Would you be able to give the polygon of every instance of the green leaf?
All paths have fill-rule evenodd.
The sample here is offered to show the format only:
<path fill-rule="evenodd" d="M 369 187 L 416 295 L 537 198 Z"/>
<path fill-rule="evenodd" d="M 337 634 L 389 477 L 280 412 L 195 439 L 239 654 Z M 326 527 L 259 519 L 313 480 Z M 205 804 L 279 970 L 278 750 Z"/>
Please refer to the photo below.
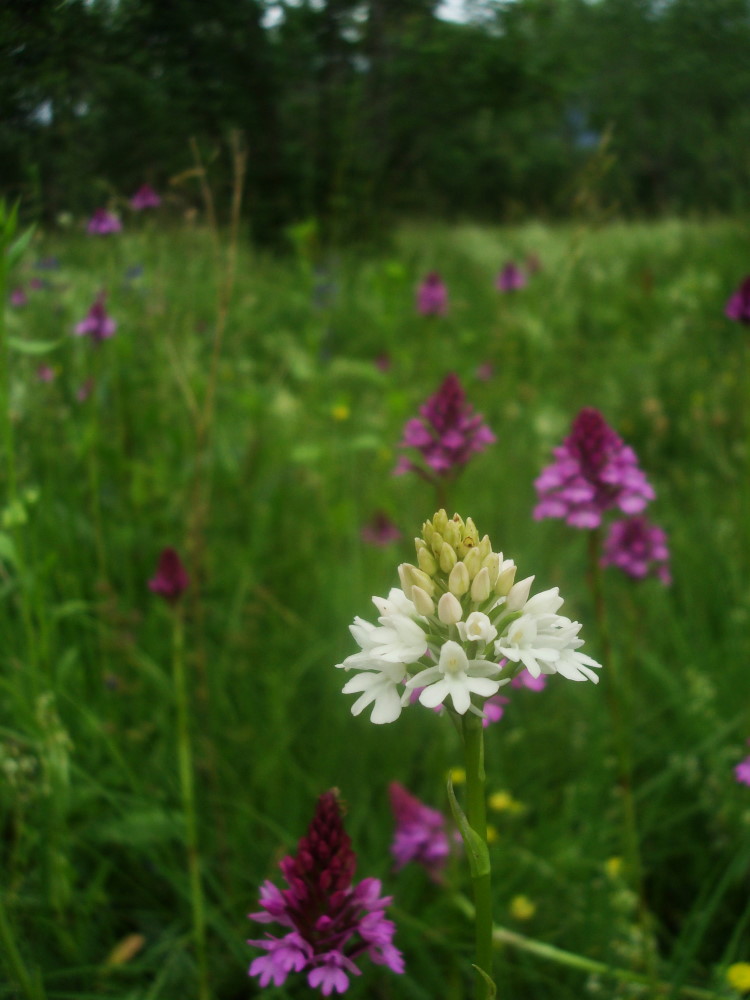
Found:
<path fill-rule="evenodd" d="M 495 1000 L 497 993 L 496 985 L 489 975 L 480 967 L 472 962 L 472 966 L 476 971 L 480 977 L 484 980 L 487 987 L 486 1000 Z"/>
<path fill-rule="evenodd" d="M 52 341 L 38 341 L 28 340 L 12 337 L 8 337 L 8 346 L 21 353 L 32 355 L 40 355 L 46 353 L 59 347 L 64 343 L 64 340 Z"/>
<path fill-rule="evenodd" d="M 454 819 L 459 829 L 466 848 L 472 878 L 479 878 L 490 874 L 491 868 L 488 848 L 483 838 L 471 827 L 465 814 L 459 805 L 454 793 L 452 780 L 449 774 L 447 782 L 447 789 L 449 802 Z"/>
<path fill-rule="evenodd" d="M 35 230 L 35 226 L 30 226 L 27 230 L 20 235 L 9 247 L 7 252 L 8 266 L 11 267 L 20 259 L 28 246 L 33 236 Z"/>
<path fill-rule="evenodd" d="M 15 565 L 17 560 L 16 550 L 12 538 L 6 532 L 0 532 L 0 559 L 8 563 Z"/>

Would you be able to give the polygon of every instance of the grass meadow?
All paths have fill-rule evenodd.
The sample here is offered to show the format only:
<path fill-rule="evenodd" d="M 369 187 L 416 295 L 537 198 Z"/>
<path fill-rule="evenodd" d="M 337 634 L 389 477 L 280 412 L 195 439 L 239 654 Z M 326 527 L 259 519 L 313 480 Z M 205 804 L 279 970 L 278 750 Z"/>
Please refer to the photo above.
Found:
<path fill-rule="evenodd" d="M 553 520 L 533 521 L 534 481 L 582 406 L 597 407 L 636 453 L 658 496 L 647 512 L 668 532 L 673 585 L 635 581 L 610 567 L 602 575 L 612 661 L 597 687 L 551 677 L 544 692 L 515 691 L 502 719 L 486 731 L 488 790 L 509 793 L 516 807 L 491 810 L 494 920 L 509 932 L 495 962 L 499 1000 L 737 996 L 724 979 L 729 964 L 750 961 L 750 788 L 736 782 L 733 768 L 749 751 L 750 362 L 748 330 L 724 317 L 724 303 L 750 267 L 748 223 L 718 220 L 500 229 L 404 225 L 383 249 L 322 255 L 301 229 L 289 257 L 268 255 L 199 227 L 167 228 L 140 220 L 113 237 L 36 233 L 8 285 L 27 289 L 27 304 L 5 311 L 9 343 L 3 471 L 6 501 L 0 537 L 0 746 L 4 975 L 0 996 L 28 1000 L 187 1000 L 198 995 L 185 819 L 181 801 L 172 614 L 148 586 L 163 546 L 179 549 L 193 581 L 184 599 L 184 636 L 210 996 L 216 1000 L 310 996 L 302 976 L 264 990 L 247 977 L 259 885 L 305 831 L 319 793 L 338 786 L 348 806 L 347 828 L 358 854 L 358 875 L 382 878 L 407 966 L 403 977 L 368 964 L 349 995 L 387 1000 L 462 999 L 469 989 L 473 931 L 460 902 L 468 883 L 467 865 L 458 858 L 440 887 L 417 864 L 393 873 L 388 784 L 397 779 L 431 807 L 447 810 L 445 774 L 462 761 L 457 735 L 447 720 L 416 708 L 386 727 L 352 715 L 337 663 L 356 649 L 347 627 L 356 615 L 375 620 L 370 598 L 398 585 L 397 564 L 414 559 L 413 538 L 437 508 L 433 488 L 416 476 L 392 476 L 403 424 L 452 371 L 498 439 L 449 488 L 446 506 L 474 520 L 540 589 L 560 586 L 567 615 L 583 622 L 586 651 L 600 660 L 606 643 L 588 583 L 587 533 Z M 441 271 L 451 299 L 445 318 L 416 315 L 414 286 L 432 268 Z M 102 289 L 117 333 L 100 345 L 71 333 Z M 522 291 L 502 295 L 493 285 L 500 265 L 536 253 L 542 266 Z M 379 548 L 359 534 L 377 510 L 389 515 L 403 537 Z M 647 986 L 607 974 L 607 966 L 646 976 Z M 638 850 L 628 840 L 628 807 L 634 806 Z M 642 864 L 640 899 L 631 862 Z"/>

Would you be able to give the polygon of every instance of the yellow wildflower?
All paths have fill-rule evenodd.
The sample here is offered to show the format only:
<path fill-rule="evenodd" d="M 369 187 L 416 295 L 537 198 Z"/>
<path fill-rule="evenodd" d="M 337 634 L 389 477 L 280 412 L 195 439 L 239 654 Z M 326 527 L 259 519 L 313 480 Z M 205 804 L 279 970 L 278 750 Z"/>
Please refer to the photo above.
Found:
<path fill-rule="evenodd" d="M 457 785 L 465 783 L 466 779 L 466 773 L 464 768 L 458 767 L 450 768 L 449 775 L 453 784 Z"/>
<path fill-rule="evenodd" d="M 509 909 L 512 917 L 517 920 L 522 921 L 526 921 L 532 918 L 536 911 L 536 904 L 524 895 L 517 895 L 511 900 Z"/>
<path fill-rule="evenodd" d="M 331 415 L 335 421 L 344 421 L 350 418 L 350 410 L 349 406 L 343 403 L 340 403 L 333 406 L 331 410 Z"/>
<path fill-rule="evenodd" d="M 502 790 L 492 794 L 488 800 L 489 809 L 499 812 L 507 812 L 513 814 L 518 814 L 524 811 L 524 805 L 513 797 L 511 793 Z"/>
<path fill-rule="evenodd" d="M 750 962 L 740 962 L 729 966 L 726 972 L 726 977 L 727 981 L 731 987 L 739 992 L 744 993 L 750 992 Z"/>
<path fill-rule="evenodd" d="M 618 856 L 613 856 L 605 862 L 604 866 L 606 874 L 610 879 L 615 880 L 621 877 L 623 869 L 623 859 Z"/>

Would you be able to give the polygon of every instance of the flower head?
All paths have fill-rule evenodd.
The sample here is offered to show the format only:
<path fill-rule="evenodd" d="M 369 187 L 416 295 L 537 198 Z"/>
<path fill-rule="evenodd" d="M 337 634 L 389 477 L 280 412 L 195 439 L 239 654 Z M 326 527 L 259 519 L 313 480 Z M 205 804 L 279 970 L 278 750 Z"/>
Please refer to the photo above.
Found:
<path fill-rule="evenodd" d="M 175 549 L 168 547 L 161 551 L 155 576 L 149 581 L 148 585 L 151 591 L 158 594 L 170 603 L 175 603 L 187 588 L 190 582 L 188 575 Z"/>
<path fill-rule="evenodd" d="M 103 208 L 97 208 L 87 225 L 87 232 L 91 235 L 107 235 L 120 232 L 122 228 L 122 224 L 116 215 Z"/>
<path fill-rule="evenodd" d="M 9 297 L 10 305 L 15 308 L 19 308 L 28 304 L 28 298 L 26 293 L 22 287 L 16 287 L 11 292 Z"/>
<path fill-rule="evenodd" d="M 729 966 L 726 971 L 726 978 L 729 985 L 734 989 L 741 993 L 746 993 L 750 992 L 750 962 L 738 962 Z"/>
<path fill-rule="evenodd" d="M 479 453 L 496 440 L 495 436 L 483 420 L 482 415 L 473 413 L 473 407 L 467 403 L 464 391 L 456 374 L 449 374 L 436 393 L 420 407 L 420 417 L 410 419 L 405 426 L 399 448 L 416 449 L 429 471 L 414 463 L 405 456 L 400 459 L 394 472 L 400 474 L 410 471 L 416 471 L 430 479 L 454 475 L 468 462 L 472 455 Z"/>
<path fill-rule="evenodd" d="M 307 971 L 307 984 L 327 996 L 334 991 L 342 994 L 349 986 L 349 975 L 361 974 L 354 961 L 366 953 L 374 963 L 386 966 L 396 973 L 404 972 L 403 957 L 392 943 L 395 925 L 384 916 L 391 897 L 380 897 L 381 883 L 371 877 L 354 886 L 352 881 L 356 865 L 356 856 L 343 826 L 341 805 L 337 793 L 333 790 L 320 795 L 314 817 L 305 836 L 299 842 L 296 855 L 285 857 L 279 865 L 288 887 L 282 890 L 267 880 L 260 890 L 260 911 L 249 915 L 250 919 L 262 923 L 277 923 L 289 931 L 282 938 L 267 934 L 264 939 L 247 942 L 267 952 L 252 962 L 248 975 L 259 977 L 261 988 L 272 982 L 281 986 L 291 972 Z"/>
<path fill-rule="evenodd" d="M 572 526 L 585 529 L 598 528 L 605 510 L 617 507 L 627 514 L 639 513 L 656 494 L 640 468 L 634 451 L 624 443 L 595 408 L 583 408 L 574 420 L 570 434 L 559 447 L 552 449 L 556 460 L 544 470 L 534 483 L 540 500 L 534 511 L 534 518 L 562 518 Z"/>
<path fill-rule="evenodd" d="M 50 365 L 42 364 L 36 369 L 36 376 L 38 381 L 48 383 L 54 381 L 56 374 L 55 370 Z"/>
<path fill-rule="evenodd" d="M 410 794 L 402 784 L 394 781 L 388 786 L 391 806 L 396 822 L 396 829 L 391 849 L 398 871 L 410 862 L 414 861 L 424 866 L 433 878 L 437 878 L 447 862 L 450 852 L 450 844 L 446 829 L 446 821 L 442 813 L 427 806 L 414 796 Z"/>
<path fill-rule="evenodd" d="M 420 315 L 427 316 L 441 316 L 446 314 L 448 306 L 448 294 L 446 285 L 437 271 L 429 272 L 417 288 L 416 307 Z"/>
<path fill-rule="evenodd" d="M 362 528 L 360 534 L 363 541 L 376 546 L 385 546 L 401 538 L 401 533 L 391 519 L 382 511 L 376 511 L 370 519 Z"/>
<path fill-rule="evenodd" d="M 527 283 L 527 278 L 519 266 L 513 262 L 507 262 L 499 273 L 495 282 L 495 286 L 499 291 L 506 292 L 513 292 L 521 289 L 525 287 Z"/>
<path fill-rule="evenodd" d="M 604 552 L 601 562 L 603 566 L 615 566 L 630 576 L 640 580 L 653 575 L 666 585 L 671 584 L 671 575 L 668 567 L 669 555 L 666 535 L 662 528 L 649 522 L 644 516 L 636 516 L 612 522 L 604 544 Z"/>
<path fill-rule="evenodd" d="M 735 766 L 734 771 L 737 782 L 750 786 L 750 756 L 748 756 Z"/>
<path fill-rule="evenodd" d="M 748 275 L 726 303 L 725 314 L 729 319 L 745 324 L 750 324 L 750 275 Z"/>
<path fill-rule="evenodd" d="M 130 205 L 133 210 L 140 211 L 159 207 L 161 203 L 161 198 L 153 188 L 147 184 L 143 184 L 130 199 Z"/>
<path fill-rule="evenodd" d="M 117 327 L 116 321 L 107 313 L 105 305 L 106 293 L 101 291 L 91 306 L 85 318 L 75 326 L 74 331 L 77 336 L 90 336 L 94 343 L 98 344 L 114 335 Z"/>
<path fill-rule="evenodd" d="M 423 525 L 422 537 L 416 539 L 417 565 L 401 564 L 399 574 L 403 589 L 392 589 L 387 599 L 372 597 L 380 614 L 377 625 L 356 617 L 350 630 L 360 649 L 336 666 L 357 673 L 343 688 L 343 693 L 358 693 L 351 712 L 356 715 L 372 704 L 371 722 L 381 724 L 395 721 L 418 690 L 418 702 L 431 710 L 440 706 L 460 716 L 470 712 L 485 717 L 484 708 L 511 679 L 526 669 L 533 678 L 556 673 L 573 681 L 597 680 L 598 663 L 581 652 L 580 624 L 558 614 L 563 601 L 556 588 L 530 597 L 532 576 L 515 584 L 515 563 L 492 550 L 488 535 L 481 538 L 471 518 L 465 521 L 457 514 L 450 520 L 443 509 Z M 491 702 L 491 719 L 503 703 Z"/>

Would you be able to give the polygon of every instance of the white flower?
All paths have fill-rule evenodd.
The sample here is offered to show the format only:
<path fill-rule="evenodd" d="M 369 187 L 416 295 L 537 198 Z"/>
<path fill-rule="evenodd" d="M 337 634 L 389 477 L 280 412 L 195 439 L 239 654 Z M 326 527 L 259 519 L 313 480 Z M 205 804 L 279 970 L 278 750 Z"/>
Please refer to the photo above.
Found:
<path fill-rule="evenodd" d="M 434 708 L 443 703 L 447 697 L 451 698 L 455 711 L 462 715 L 471 708 L 471 693 L 484 697 L 494 695 L 502 684 L 509 681 L 490 680 L 491 675 L 499 673 L 500 668 L 497 663 L 485 660 L 468 660 L 464 649 L 456 641 L 448 640 L 441 646 L 439 664 L 421 671 L 407 682 L 407 690 L 420 687 L 424 688 L 419 697 L 420 703 L 429 708 Z"/>
<path fill-rule="evenodd" d="M 589 668 L 599 668 L 600 664 L 585 654 L 576 651 L 584 642 L 577 636 L 582 625 L 556 613 L 563 603 L 557 587 L 534 596 L 523 604 L 521 617 L 510 623 L 504 633 L 495 644 L 495 653 L 513 662 L 521 662 L 535 678 L 542 674 L 559 673 L 568 679 L 579 681 L 588 679 L 596 683 L 599 677 Z"/>
<path fill-rule="evenodd" d="M 354 703 L 351 710 L 353 715 L 357 716 L 369 705 L 374 702 L 370 720 L 375 724 L 383 724 L 395 721 L 401 714 L 401 695 L 397 687 L 406 677 L 406 669 L 403 664 L 380 661 L 371 661 L 376 670 L 372 672 L 364 671 L 351 678 L 341 690 L 346 694 L 361 692 L 360 696 Z"/>
<path fill-rule="evenodd" d="M 388 617 L 392 615 L 404 615 L 408 617 L 415 618 L 417 614 L 414 603 L 408 599 L 402 590 L 398 588 L 391 588 L 387 599 L 376 596 L 372 596 L 372 602 L 378 610 L 381 617 Z"/>
<path fill-rule="evenodd" d="M 496 638 L 498 633 L 496 628 L 491 622 L 487 615 L 481 612 L 476 611 L 469 614 L 465 622 L 459 622 L 457 626 L 460 636 L 463 641 L 476 641 L 486 643 L 490 642 Z"/>
<path fill-rule="evenodd" d="M 349 629 L 362 651 L 346 658 L 341 666 L 347 669 L 367 669 L 370 660 L 384 660 L 388 662 L 405 664 L 416 662 L 427 651 L 427 638 L 417 619 L 415 605 L 399 590 L 394 588 L 387 599 L 373 597 L 373 602 L 381 613 L 378 626 L 357 617 Z"/>

